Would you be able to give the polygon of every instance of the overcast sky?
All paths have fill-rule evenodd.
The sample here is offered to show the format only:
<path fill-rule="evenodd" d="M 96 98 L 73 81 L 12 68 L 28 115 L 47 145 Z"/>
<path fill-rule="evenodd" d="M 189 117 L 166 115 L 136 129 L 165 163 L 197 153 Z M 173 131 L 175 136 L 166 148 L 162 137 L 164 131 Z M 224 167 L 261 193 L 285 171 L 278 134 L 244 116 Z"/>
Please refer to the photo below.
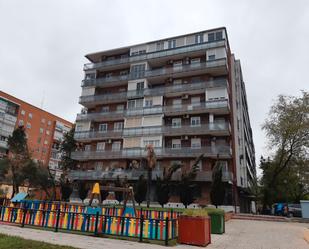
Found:
<path fill-rule="evenodd" d="M 83 75 L 82 67 L 86 61 L 84 54 L 153 40 L 223 26 L 227 28 L 231 50 L 241 62 L 246 89 L 257 157 L 267 153 L 264 134 L 261 130 L 261 126 L 271 105 L 278 94 L 299 94 L 301 89 L 309 90 L 308 74 L 309 70 L 309 1 L 287 0 L 258 1 L 213 0 L 192 1 L 169 0 L 157 1 L 143 0 L 139 1 L 127 0 L 120 1 L 88 0 L 55 0 L 45 1 L 41 0 L 31 1 L 0 0 L 0 89 L 33 104 L 53 113 L 73 122 L 81 107 L 78 103 Z"/>

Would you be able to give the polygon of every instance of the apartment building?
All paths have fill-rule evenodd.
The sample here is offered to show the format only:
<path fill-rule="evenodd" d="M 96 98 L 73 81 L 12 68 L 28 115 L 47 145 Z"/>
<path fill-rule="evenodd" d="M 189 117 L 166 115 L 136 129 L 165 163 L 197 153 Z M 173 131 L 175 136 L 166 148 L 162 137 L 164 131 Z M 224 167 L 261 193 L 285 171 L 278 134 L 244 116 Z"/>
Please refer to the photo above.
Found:
<path fill-rule="evenodd" d="M 72 123 L 30 104 L 7 93 L 0 91 L 0 133 L 1 145 L 6 145 L 2 151 L 2 156 L 4 156 L 8 153 L 7 146 L 7 139 L 9 135 L 12 135 L 14 129 L 20 126 L 24 126 L 28 142 L 28 146 L 33 159 L 40 161 L 47 166 L 48 165 L 54 174 L 58 177 L 60 176 L 61 172 L 58 164 L 61 157 L 60 148 L 59 146 L 64 134 L 70 130 L 72 126 Z"/>
<path fill-rule="evenodd" d="M 183 163 L 183 170 L 189 170 L 197 156 L 204 154 L 204 158 L 199 166 L 199 172 L 195 180 L 196 186 L 196 202 L 200 204 L 210 204 L 209 194 L 212 178 L 212 168 L 219 163 L 223 169 L 223 179 L 226 183 L 226 192 L 225 205 L 236 206 L 243 210 L 248 210 L 250 199 L 247 191 L 256 174 L 254 150 L 244 83 L 241 72 L 240 63 L 231 52 L 225 27 L 145 43 L 86 55 L 90 62 L 84 65 L 85 78 L 82 82 L 82 91 L 79 103 L 84 106 L 82 112 L 77 115 L 75 137 L 81 145 L 80 149 L 72 154 L 72 158 L 79 160 L 79 169 L 70 173 L 70 179 L 75 180 L 95 181 L 102 180 L 113 182 L 118 176 L 127 177 L 133 184 L 141 174 L 145 174 L 145 166 L 142 159 L 146 155 L 145 146 L 150 144 L 154 146 L 157 158 L 157 165 L 153 172 L 153 180 L 158 175 L 162 175 L 163 169 L 176 162 Z M 179 180 L 181 172 L 176 172 L 172 180 Z M 176 203 L 180 200 L 174 195 L 170 201 Z M 157 199 L 152 190 L 152 202 Z"/>

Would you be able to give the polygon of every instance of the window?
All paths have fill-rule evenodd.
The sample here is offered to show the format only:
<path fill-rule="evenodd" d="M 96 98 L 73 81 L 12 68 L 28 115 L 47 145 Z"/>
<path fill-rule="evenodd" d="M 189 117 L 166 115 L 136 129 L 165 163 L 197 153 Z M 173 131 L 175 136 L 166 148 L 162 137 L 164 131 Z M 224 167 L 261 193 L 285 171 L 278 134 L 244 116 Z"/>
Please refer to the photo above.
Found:
<path fill-rule="evenodd" d="M 95 79 L 95 73 L 89 73 L 91 74 L 86 74 L 85 77 L 86 81 L 87 80 Z"/>
<path fill-rule="evenodd" d="M 113 73 L 109 72 L 111 73 L 106 73 L 106 78 L 108 78 L 112 77 Z"/>
<path fill-rule="evenodd" d="M 101 110 L 103 113 L 109 112 L 109 106 L 103 106 Z"/>
<path fill-rule="evenodd" d="M 32 113 L 29 113 L 28 115 L 29 119 L 32 119 L 33 115 L 32 117 Z"/>
<path fill-rule="evenodd" d="M 208 42 L 211 42 L 215 40 L 215 33 L 209 33 L 208 36 Z"/>
<path fill-rule="evenodd" d="M 51 124 L 51 121 L 48 121 L 48 126 L 52 125 Z"/>
<path fill-rule="evenodd" d="M 97 145 L 96 150 L 99 151 L 104 151 L 105 149 L 105 142 L 98 142 Z"/>
<path fill-rule="evenodd" d="M 191 148 L 201 148 L 201 139 L 199 138 L 192 138 L 191 141 Z"/>
<path fill-rule="evenodd" d="M 211 42 L 217 40 L 222 40 L 223 38 L 223 36 L 222 31 L 220 31 L 213 33 L 209 33 L 208 36 L 208 41 Z"/>
<path fill-rule="evenodd" d="M 195 41 L 196 45 L 198 43 L 203 43 L 203 34 L 198 34 L 196 35 L 195 36 Z"/>
<path fill-rule="evenodd" d="M 18 125 L 21 126 L 25 125 L 24 124 L 24 121 L 23 120 L 19 120 L 19 121 Z"/>
<path fill-rule="evenodd" d="M 124 105 L 117 105 L 116 110 L 117 111 L 121 112 L 122 111 L 124 110 Z"/>
<path fill-rule="evenodd" d="M 162 40 L 161 42 L 157 42 L 156 45 L 156 49 L 157 51 L 164 50 L 164 43 Z"/>
<path fill-rule="evenodd" d="M 121 148 L 121 142 L 119 141 L 115 141 L 117 142 L 113 142 L 112 145 L 112 151 L 119 151 Z"/>
<path fill-rule="evenodd" d="M 45 139 L 44 144 L 47 145 L 48 143 L 47 139 L 46 141 Z"/>
<path fill-rule="evenodd" d="M 199 58 L 193 58 L 195 59 L 191 59 L 191 64 L 196 65 L 194 64 L 199 64 L 201 59 Z"/>
<path fill-rule="evenodd" d="M 192 127 L 196 126 L 200 126 L 201 122 L 200 121 L 200 117 L 191 117 L 191 126 L 194 126 Z"/>
<path fill-rule="evenodd" d="M 128 109 L 142 108 L 143 106 L 143 99 L 135 99 L 133 100 L 129 100 L 128 103 Z"/>
<path fill-rule="evenodd" d="M 176 107 L 181 105 L 182 101 L 181 99 L 173 99 L 173 103 L 172 101 L 174 107 L 175 105 Z"/>
<path fill-rule="evenodd" d="M 143 142 L 143 146 L 146 147 L 148 145 L 153 145 L 153 147 L 160 147 L 160 140 L 146 139 L 148 140 L 144 140 Z"/>
<path fill-rule="evenodd" d="M 215 39 L 218 40 L 222 40 L 223 38 L 222 31 L 219 31 L 215 33 Z"/>
<path fill-rule="evenodd" d="M 122 70 L 124 71 L 120 71 L 120 75 L 123 76 L 128 74 L 128 71 L 126 70 Z"/>
<path fill-rule="evenodd" d="M 136 90 L 138 91 L 142 91 L 144 88 L 144 82 L 139 82 L 137 83 L 136 84 Z"/>
<path fill-rule="evenodd" d="M 46 120 L 44 119 L 46 118 L 42 118 L 41 121 L 43 123 L 45 123 Z"/>
<path fill-rule="evenodd" d="M 172 126 L 173 128 L 177 128 L 181 127 L 181 118 L 173 118 L 172 121 Z"/>
<path fill-rule="evenodd" d="M 215 58 L 215 54 L 211 55 L 209 55 L 208 58 L 209 61 L 217 59 Z"/>
<path fill-rule="evenodd" d="M 81 124 L 77 124 L 76 127 L 76 131 L 82 131 L 83 129 L 83 125 Z"/>
<path fill-rule="evenodd" d="M 21 115 L 25 115 L 25 110 L 21 110 Z"/>
<path fill-rule="evenodd" d="M 29 129 L 31 128 L 31 123 L 27 123 L 26 127 Z"/>
<path fill-rule="evenodd" d="M 114 125 L 114 129 L 115 131 L 119 131 L 123 130 L 123 122 L 115 122 Z"/>
<path fill-rule="evenodd" d="M 44 130 L 42 129 L 44 128 L 40 128 L 40 134 L 42 134 Z"/>
<path fill-rule="evenodd" d="M 146 99 L 145 102 L 145 107 L 151 107 L 153 104 L 153 100 L 151 99 Z"/>
<path fill-rule="evenodd" d="M 50 131 L 48 130 L 46 130 L 46 134 L 49 135 L 50 135 Z"/>
<path fill-rule="evenodd" d="M 107 131 L 108 126 L 107 123 L 102 123 L 104 124 L 99 124 L 99 132 L 106 133 Z"/>
<path fill-rule="evenodd" d="M 179 139 L 172 139 L 172 149 L 180 149 L 181 147 L 181 140 Z"/>
<path fill-rule="evenodd" d="M 41 138 L 40 136 L 37 140 L 37 143 L 40 144 L 41 142 Z"/>
<path fill-rule="evenodd" d="M 131 76 L 134 78 L 140 78 L 144 77 L 145 73 L 145 71 L 146 65 L 144 64 L 140 64 L 138 65 L 133 65 L 131 68 Z"/>
<path fill-rule="evenodd" d="M 168 43 L 168 49 L 175 48 L 176 46 L 176 41 L 174 38 L 173 40 L 169 40 Z"/>
<path fill-rule="evenodd" d="M 91 149 L 91 145 L 87 144 L 86 146 L 85 144 L 85 151 L 90 151 Z"/>
<path fill-rule="evenodd" d="M 191 104 L 194 106 L 199 106 L 200 104 L 200 97 L 198 96 L 196 97 L 191 97 Z"/>

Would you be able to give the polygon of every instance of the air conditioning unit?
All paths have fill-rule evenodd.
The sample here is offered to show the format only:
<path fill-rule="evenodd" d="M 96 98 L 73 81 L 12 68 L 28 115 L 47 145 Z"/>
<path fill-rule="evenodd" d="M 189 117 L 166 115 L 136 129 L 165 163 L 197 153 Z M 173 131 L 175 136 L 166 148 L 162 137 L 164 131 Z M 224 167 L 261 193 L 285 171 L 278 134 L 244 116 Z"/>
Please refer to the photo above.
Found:
<path fill-rule="evenodd" d="M 184 140 L 188 140 L 189 139 L 187 135 L 184 135 L 180 137 L 182 138 L 180 139 Z"/>
<path fill-rule="evenodd" d="M 169 64 L 173 64 L 175 62 L 173 60 L 169 60 L 168 63 Z"/>
<path fill-rule="evenodd" d="M 183 96 L 182 94 L 182 99 L 188 99 L 189 97 L 189 95 L 188 94 L 184 94 Z"/>
<path fill-rule="evenodd" d="M 186 57 L 184 61 L 184 64 L 187 64 L 185 65 L 190 64 L 190 58 L 188 57 Z"/>
<path fill-rule="evenodd" d="M 106 141 L 108 142 L 106 143 L 112 143 L 112 140 L 110 139 Z"/>

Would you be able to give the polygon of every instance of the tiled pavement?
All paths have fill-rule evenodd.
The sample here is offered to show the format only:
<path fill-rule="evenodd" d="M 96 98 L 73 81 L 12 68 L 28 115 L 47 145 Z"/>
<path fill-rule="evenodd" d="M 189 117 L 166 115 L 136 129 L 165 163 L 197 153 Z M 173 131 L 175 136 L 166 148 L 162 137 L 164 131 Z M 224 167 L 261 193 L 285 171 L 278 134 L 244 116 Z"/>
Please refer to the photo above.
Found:
<path fill-rule="evenodd" d="M 309 224 L 279 222 L 261 221 L 235 220 L 230 220 L 226 225 L 226 233 L 223 235 L 212 235 L 212 244 L 207 246 L 207 249 L 309 249 L 309 245 L 304 239 L 304 231 L 306 227 L 309 228 Z M 12 226 L 1 223 L 0 226 L 0 233 L 18 236 L 28 239 L 38 240 L 61 245 L 70 245 L 79 248 L 102 248 L 115 249 L 117 248 L 128 249 L 163 248 L 162 246 L 121 240 L 98 238 L 65 233 L 56 233 L 42 230 L 25 228 L 21 228 L 17 226 Z M 183 245 L 179 245 L 173 248 L 194 248 L 194 247 Z"/>

